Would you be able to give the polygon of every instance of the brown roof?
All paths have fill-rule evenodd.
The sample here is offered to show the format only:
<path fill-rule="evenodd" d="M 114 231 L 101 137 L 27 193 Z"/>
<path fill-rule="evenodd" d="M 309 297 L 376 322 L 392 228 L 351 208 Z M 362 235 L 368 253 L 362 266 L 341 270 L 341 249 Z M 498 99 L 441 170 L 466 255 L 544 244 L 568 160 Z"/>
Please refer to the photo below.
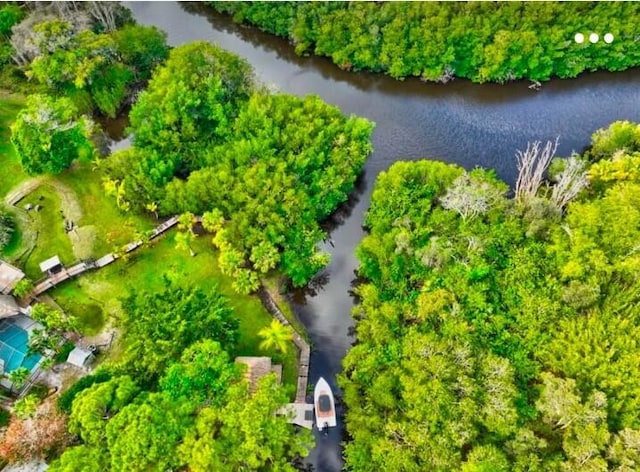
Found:
<path fill-rule="evenodd" d="M 9 294 L 17 282 L 26 276 L 22 271 L 15 267 L 3 261 L 0 261 L 0 294 Z"/>
<path fill-rule="evenodd" d="M 0 295 L 0 318 L 5 318 L 9 317 L 14 316 L 20 313 L 17 304 L 13 298 L 13 297 L 6 295 Z"/>
<path fill-rule="evenodd" d="M 281 380 L 282 367 L 278 365 L 272 365 L 270 357 L 249 357 L 241 356 L 236 358 L 234 362 L 243 364 L 247 366 L 247 368 L 244 373 L 245 379 L 249 380 L 250 387 L 250 391 L 253 392 L 256 390 L 259 379 L 272 372 L 275 372 L 279 383 Z"/>

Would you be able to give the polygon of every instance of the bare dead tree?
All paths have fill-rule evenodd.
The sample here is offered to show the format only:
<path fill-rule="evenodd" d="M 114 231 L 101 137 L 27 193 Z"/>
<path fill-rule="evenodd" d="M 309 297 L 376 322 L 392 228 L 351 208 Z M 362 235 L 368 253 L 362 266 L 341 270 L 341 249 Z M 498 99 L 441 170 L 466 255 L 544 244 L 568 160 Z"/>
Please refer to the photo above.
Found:
<path fill-rule="evenodd" d="M 553 142 L 548 140 L 542 149 L 540 148 L 541 142 L 539 141 L 529 142 L 525 151 L 523 152 L 519 150 L 516 153 L 519 173 L 516 185 L 516 199 L 520 201 L 527 201 L 535 197 L 543 181 L 544 174 L 554 156 L 557 149 L 559 137 Z"/>
<path fill-rule="evenodd" d="M 456 211 L 465 220 L 487 212 L 499 201 L 503 194 L 503 191 L 497 188 L 489 182 L 478 179 L 471 176 L 465 172 L 454 181 L 445 194 L 440 200 L 442 207 L 448 210 Z"/>
<path fill-rule="evenodd" d="M 583 189 L 588 185 L 587 173 L 585 169 L 585 162 L 574 155 L 573 155 L 566 160 L 566 164 L 564 169 L 557 177 L 557 182 L 554 186 L 552 191 L 551 200 L 556 207 L 561 210 Z"/>
<path fill-rule="evenodd" d="M 116 21 L 118 2 L 106 1 L 90 1 L 88 7 L 89 14 L 97 21 L 102 24 L 106 32 L 111 32 L 117 29 Z"/>

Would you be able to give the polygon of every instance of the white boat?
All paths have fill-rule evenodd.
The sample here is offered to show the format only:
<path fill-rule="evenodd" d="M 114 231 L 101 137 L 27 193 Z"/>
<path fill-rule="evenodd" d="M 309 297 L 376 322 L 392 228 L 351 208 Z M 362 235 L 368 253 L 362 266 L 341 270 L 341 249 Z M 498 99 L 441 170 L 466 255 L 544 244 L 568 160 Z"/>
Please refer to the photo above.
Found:
<path fill-rule="evenodd" d="M 316 384 L 314 392 L 314 402 L 316 421 L 316 425 L 319 431 L 329 427 L 336 427 L 337 424 L 334 398 L 330 386 L 324 378 L 320 377 Z"/>

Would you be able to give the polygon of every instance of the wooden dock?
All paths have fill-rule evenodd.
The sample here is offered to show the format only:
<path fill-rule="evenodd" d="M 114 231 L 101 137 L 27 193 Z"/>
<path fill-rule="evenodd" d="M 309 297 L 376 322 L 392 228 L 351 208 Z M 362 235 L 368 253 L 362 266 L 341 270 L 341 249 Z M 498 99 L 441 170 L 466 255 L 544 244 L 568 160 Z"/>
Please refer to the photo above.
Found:
<path fill-rule="evenodd" d="M 314 405 L 306 403 L 289 403 L 282 407 L 277 414 L 286 415 L 290 418 L 289 422 L 308 429 L 312 429 L 314 422 Z"/>

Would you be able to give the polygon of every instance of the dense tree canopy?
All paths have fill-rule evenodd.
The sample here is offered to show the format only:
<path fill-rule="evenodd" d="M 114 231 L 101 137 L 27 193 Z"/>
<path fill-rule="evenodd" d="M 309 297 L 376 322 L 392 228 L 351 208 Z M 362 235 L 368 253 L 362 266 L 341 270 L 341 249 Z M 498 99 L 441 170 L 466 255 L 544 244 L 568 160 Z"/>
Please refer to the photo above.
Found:
<path fill-rule="evenodd" d="M 269 470 L 294 471 L 291 463 L 306 454 L 311 443 L 309 431 L 298 432 L 282 415 L 275 415 L 288 400 L 287 390 L 275 383 L 275 376 L 271 374 L 252 390 L 241 374 L 242 370 L 223 347 L 231 348 L 228 332 L 220 333 L 221 321 L 230 316 L 230 311 L 215 290 L 206 297 L 202 292 L 169 285 L 159 293 L 144 293 L 126 300 L 124 307 L 132 317 L 145 319 L 124 324 L 125 347 L 124 364 L 107 366 L 114 372 L 131 371 L 132 375 L 94 376 L 72 400 L 68 431 L 76 436 L 76 446 L 66 450 L 50 467 L 55 471 L 89 470 L 92 465 L 106 471 L 191 470 Z M 131 339 L 135 332 L 149 348 L 144 350 Z M 150 370 L 160 378 L 159 382 L 149 381 Z M 143 330 L 141 324 L 154 326 Z M 135 368 L 127 368 L 132 361 Z"/>
<path fill-rule="evenodd" d="M 629 19 L 640 17 L 640 5 L 626 2 L 392 2 L 208 2 L 213 9 L 233 15 L 234 21 L 251 23 L 268 32 L 292 39 L 299 53 L 309 52 L 329 56 L 340 68 L 356 70 L 367 69 L 386 73 L 396 78 L 415 76 L 432 81 L 446 81 L 454 76 L 468 78 L 478 82 L 511 80 L 522 78 L 546 80 L 553 76 L 574 77 L 584 71 L 602 69 L 618 71 L 640 64 L 640 50 L 636 45 L 636 33 Z M 576 44 L 573 39 L 578 31 L 584 34 L 612 32 L 614 43 Z"/>
<path fill-rule="evenodd" d="M 37 6 L 22 23 L 15 27 L 11 44 L 16 62 L 23 68 L 26 75 L 47 87 L 51 94 L 70 96 L 87 111 L 95 107 L 106 115 L 114 117 L 128 98 L 149 78 L 151 70 L 167 57 L 166 35 L 156 28 L 130 24 L 127 11 L 115 3 L 91 2 L 58 2 L 58 4 Z"/>
<path fill-rule="evenodd" d="M 353 441 L 346 445 L 347 463 L 352 470 L 477 470 L 562 471 L 639 469 L 639 447 L 632 442 L 640 435 L 640 379 L 638 336 L 640 332 L 640 258 L 637 250 L 640 237 L 640 181 L 633 142 L 638 125 L 618 123 L 595 134 L 593 150 L 599 159 L 587 169 L 590 184 L 559 210 L 552 197 L 559 183 L 545 183 L 534 196 L 519 201 L 505 198 L 506 187 L 489 172 L 478 170 L 466 173 L 459 167 L 431 161 L 397 163 L 379 176 L 365 223 L 370 231 L 359 247 L 360 273 L 366 281 L 358 287 L 357 342 L 344 360 L 345 373 L 341 380 L 348 409 L 346 424 Z M 552 167 L 567 169 L 568 160 Z"/>
<path fill-rule="evenodd" d="M 228 304 L 227 299 L 214 287 L 206 293 L 193 287 L 184 287 L 167 281 L 163 289 L 155 292 L 143 291 L 133 294 L 123 301 L 123 309 L 122 326 L 124 330 L 123 341 L 126 346 L 122 361 L 123 368 L 134 373 L 141 378 L 154 378 L 162 374 L 170 362 L 179 360 L 184 350 L 199 340 L 210 339 L 218 341 L 225 349 L 233 351 L 237 338 L 238 321 Z"/>
<path fill-rule="evenodd" d="M 11 127 L 11 140 L 21 161 L 23 167 L 29 174 L 59 173 L 68 167 L 77 158 L 92 158 L 94 151 L 94 147 L 91 140 L 92 128 L 92 122 L 84 116 L 78 117 L 77 110 L 69 99 L 64 97 L 56 99 L 43 95 L 33 95 L 27 98 L 25 109 L 21 110 Z"/>
<path fill-rule="evenodd" d="M 233 276 L 237 291 L 248 292 L 257 289 L 259 277 L 275 267 L 281 270 L 298 286 L 303 285 L 328 262 L 327 255 L 318 252 L 316 245 L 324 236 L 318 224 L 346 199 L 371 148 L 369 139 L 373 126 L 364 119 L 343 116 L 337 108 L 325 104 L 317 97 L 300 98 L 258 90 L 252 84 L 250 67 L 239 58 L 208 43 L 193 43 L 173 50 L 167 63 L 156 71 L 147 90 L 131 111 L 131 130 L 134 135 L 134 147 L 115 155 L 106 163 L 111 175 L 111 186 L 117 185 L 128 205 L 143 209 L 154 201 L 162 214 L 191 213 L 203 215 L 203 226 L 214 235 L 213 242 L 220 252 L 220 266 L 224 273 Z M 188 232 L 180 238 L 183 246 L 188 247 Z"/>

